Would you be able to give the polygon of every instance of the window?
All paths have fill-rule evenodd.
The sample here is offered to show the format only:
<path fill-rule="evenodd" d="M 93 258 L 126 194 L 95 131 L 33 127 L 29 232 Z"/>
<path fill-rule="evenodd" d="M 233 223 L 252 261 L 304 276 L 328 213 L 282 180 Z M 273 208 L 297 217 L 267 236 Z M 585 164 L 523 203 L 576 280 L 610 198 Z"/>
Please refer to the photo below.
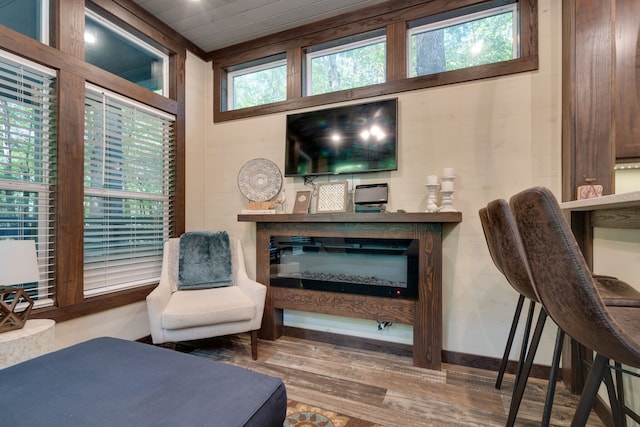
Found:
<path fill-rule="evenodd" d="M 433 0 L 418 2 L 389 2 L 383 11 L 376 7 L 363 8 L 356 14 L 349 14 L 303 26 L 290 31 L 209 53 L 214 66 L 214 91 L 222 90 L 214 106 L 214 123 L 330 104 L 472 81 L 538 70 L 538 0 L 505 0 L 461 1 Z M 286 74 L 280 77 L 281 96 L 271 101 L 263 99 L 257 104 L 230 112 L 229 91 L 233 85 L 231 70 L 254 59 L 277 55 L 279 51 L 288 53 Z"/>
<path fill-rule="evenodd" d="M 413 23 L 408 33 L 408 65 L 409 77 L 413 77 L 449 71 L 486 64 L 510 60 L 518 57 L 517 3 L 472 13 L 465 12 L 464 15 L 446 19 L 439 17 L 430 18 L 427 24 L 414 26 L 422 22 Z"/>
<path fill-rule="evenodd" d="M 53 71 L 4 52 L 0 52 L 0 239 L 35 239 L 41 275 L 39 283 L 26 284 L 22 286 L 39 307 L 53 304 L 53 261 L 54 253 L 53 230 L 53 192 L 51 186 L 54 181 L 55 126 L 52 122 L 56 103 L 54 84 L 56 75 Z"/>
<path fill-rule="evenodd" d="M 89 296 L 155 282 L 159 279 L 162 261 L 163 243 L 169 238 L 170 218 L 170 196 L 173 189 L 172 156 L 174 118 L 143 105 L 91 86 L 87 88 L 85 102 L 84 229 L 84 279 L 85 295 Z"/>
<path fill-rule="evenodd" d="M 164 95 L 168 94 L 168 56 L 141 39 L 132 35 L 94 12 L 87 10 L 85 16 L 85 61 L 159 94 Z"/>
<path fill-rule="evenodd" d="M 382 83 L 386 82 L 386 42 L 385 35 L 378 32 L 314 47 L 307 50 L 305 62 L 306 70 L 306 95 L 315 95 Z"/>
<path fill-rule="evenodd" d="M 227 100 L 228 110 L 232 110 L 256 106 L 285 100 L 287 91 L 286 82 L 286 58 L 280 54 L 280 56 L 264 59 L 257 64 L 254 62 L 229 69 L 227 79 L 229 87 Z"/>
<path fill-rule="evenodd" d="M 45 44 L 49 44 L 49 0 L 8 0 L 4 1 L 0 1 L 0 25 L 5 26 L 41 42 Z"/>

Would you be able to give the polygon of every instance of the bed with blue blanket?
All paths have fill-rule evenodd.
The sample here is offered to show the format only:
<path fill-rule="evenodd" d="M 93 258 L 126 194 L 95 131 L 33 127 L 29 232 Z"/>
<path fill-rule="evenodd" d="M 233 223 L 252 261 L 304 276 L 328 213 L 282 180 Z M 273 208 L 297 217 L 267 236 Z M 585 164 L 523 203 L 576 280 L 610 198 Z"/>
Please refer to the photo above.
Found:
<path fill-rule="evenodd" d="M 286 411 L 286 389 L 280 379 L 238 367 L 146 344 L 113 338 L 97 338 L 0 370 L 0 424 L 10 426 L 155 426 L 207 426 L 232 427 L 237 426 L 282 427 Z"/>

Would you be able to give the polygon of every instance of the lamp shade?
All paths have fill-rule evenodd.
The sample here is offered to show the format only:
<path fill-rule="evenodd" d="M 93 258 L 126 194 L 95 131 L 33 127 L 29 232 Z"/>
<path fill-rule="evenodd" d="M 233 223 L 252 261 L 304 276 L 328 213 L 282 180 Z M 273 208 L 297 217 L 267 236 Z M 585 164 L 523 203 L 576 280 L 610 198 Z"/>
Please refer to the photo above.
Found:
<path fill-rule="evenodd" d="M 0 286 L 11 285 L 35 282 L 39 281 L 39 270 L 37 260 L 35 241 L 31 240 L 0 240 Z"/>

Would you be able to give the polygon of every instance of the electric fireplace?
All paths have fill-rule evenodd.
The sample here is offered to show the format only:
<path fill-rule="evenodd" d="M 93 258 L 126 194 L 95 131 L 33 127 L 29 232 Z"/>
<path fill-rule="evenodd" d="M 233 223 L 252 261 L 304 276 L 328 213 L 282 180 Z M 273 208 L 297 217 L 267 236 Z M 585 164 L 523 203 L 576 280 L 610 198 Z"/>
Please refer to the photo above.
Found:
<path fill-rule="evenodd" d="M 418 295 L 418 240 L 408 239 L 290 236 L 272 236 L 270 240 L 270 286 L 312 290 L 406 299 L 416 299 Z"/>

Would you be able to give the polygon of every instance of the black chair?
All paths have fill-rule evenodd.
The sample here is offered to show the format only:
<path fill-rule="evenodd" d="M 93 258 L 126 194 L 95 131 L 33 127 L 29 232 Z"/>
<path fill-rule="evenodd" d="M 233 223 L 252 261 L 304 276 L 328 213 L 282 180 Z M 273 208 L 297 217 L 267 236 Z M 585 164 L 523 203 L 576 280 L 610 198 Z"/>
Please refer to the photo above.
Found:
<path fill-rule="evenodd" d="M 640 369 L 640 308 L 634 299 L 619 298 L 614 301 L 617 305 L 607 305 L 603 298 L 597 282 L 591 274 L 575 239 L 554 195 L 547 188 L 537 187 L 519 193 L 511 198 L 510 205 L 520 236 L 534 288 L 545 310 L 558 326 L 570 336 L 596 353 L 571 426 L 584 426 L 588 419 L 600 385 L 603 379 L 607 387 L 614 420 L 617 426 L 625 425 L 625 408 L 616 392 L 608 362 L 613 360 Z"/>

